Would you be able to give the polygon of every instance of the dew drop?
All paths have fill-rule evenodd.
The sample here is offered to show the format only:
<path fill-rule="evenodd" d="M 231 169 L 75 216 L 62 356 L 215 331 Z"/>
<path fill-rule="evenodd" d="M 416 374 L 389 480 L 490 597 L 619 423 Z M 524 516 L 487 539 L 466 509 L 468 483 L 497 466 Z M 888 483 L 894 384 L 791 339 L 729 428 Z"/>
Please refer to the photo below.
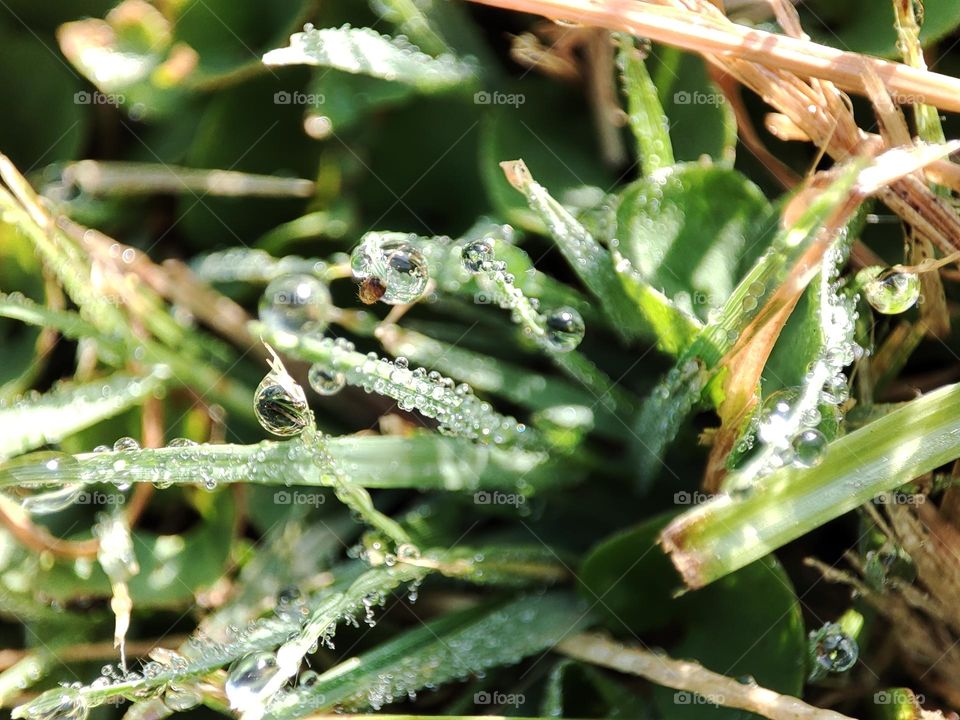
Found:
<path fill-rule="evenodd" d="M 321 333 L 327 326 L 328 311 L 332 303 L 329 291 L 325 284 L 316 277 L 306 274 L 290 274 L 277 277 L 268 284 L 259 303 L 259 319 L 273 329 L 297 333 Z"/>
<path fill-rule="evenodd" d="M 267 651 L 251 654 L 239 659 L 231 665 L 225 685 L 225 692 L 231 708 L 243 710 L 255 702 L 258 695 L 278 671 L 278 666 L 275 656 Z"/>
<path fill-rule="evenodd" d="M 314 364 L 309 368 L 308 375 L 308 380 L 312 389 L 319 394 L 327 396 L 336 394 L 346 385 L 346 378 L 344 373 L 329 369 L 319 364 Z"/>
<path fill-rule="evenodd" d="M 401 304 L 414 302 L 424 293 L 429 279 L 428 266 L 424 255 L 412 244 L 402 237 L 390 236 L 377 233 L 369 233 L 354 250 L 351 257 L 351 266 L 355 278 L 361 282 L 361 300 L 369 304 L 378 300 L 388 304 Z"/>
<path fill-rule="evenodd" d="M 40 493 L 24 499 L 21 503 L 22 508 L 32 515 L 43 515 L 56 513 L 76 503 L 83 491 L 83 484 L 76 483 L 67 485 L 59 489 L 52 491 Z"/>
<path fill-rule="evenodd" d="M 164 692 L 162 700 L 164 705 L 170 710 L 176 712 L 180 712 L 188 710 L 196 706 L 200 703 L 201 699 L 200 695 L 195 691 L 191 689 L 170 684 Z"/>
<path fill-rule="evenodd" d="M 121 437 L 114 442 L 113 449 L 116 452 L 135 451 L 140 450 L 140 445 L 137 440 L 131 437 Z"/>
<path fill-rule="evenodd" d="M 792 447 L 794 451 L 793 465 L 807 468 L 817 466 L 822 460 L 827 448 L 827 440 L 823 433 L 815 429 L 807 429 L 797 435 L 792 442 Z"/>
<path fill-rule="evenodd" d="M 29 720 L 85 720 L 89 713 L 89 708 L 85 699 L 78 693 L 71 691 L 66 691 L 60 694 L 48 697 L 43 696 L 23 708 L 23 716 Z"/>
<path fill-rule="evenodd" d="M 168 447 L 175 448 L 186 448 L 198 446 L 196 442 L 190 439 L 186 438 L 174 438 L 168 443 Z"/>
<path fill-rule="evenodd" d="M 847 671 L 855 665 L 859 654 L 859 649 L 855 640 L 845 633 L 837 623 L 826 623 L 823 627 L 810 633 L 810 653 L 815 665 L 811 673 L 812 678 L 821 677 L 827 673 L 839 673 Z"/>
<path fill-rule="evenodd" d="M 482 238 L 468 243 L 464 245 L 461 252 L 462 262 L 464 267 L 468 272 L 477 273 L 483 269 L 484 263 L 490 260 L 493 254 L 493 241 L 489 238 Z"/>
<path fill-rule="evenodd" d="M 881 272 L 876 272 L 876 276 L 866 282 L 863 287 L 864 295 L 871 306 L 879 313 L 892 315 L 904 312 L 916 303 L 920 294 L 920 282 L 917 274 L 904 272 Z M 879 270 L 872 268 L 868 270 Z"/>
<path fill-rule="evenodd" d="M 838 373 L 829 378 L 825 383 L 820 395 L 821 401 L 830 405 L 841 405 L 849 398 L 849 388 L 846 377 L 842 374 Z"/>
<path fill-rule="evenodd" d="M 254 400 L 255 413 L 261 425 L 269 432 L 277 436 L 286 437 L 297 435 L 305 429 L 310 421 L 311 413 L 303 390 L 286 371 L 278 357 L 275 354 L 271 364 L 272 369 L 263 379 L 255 391 Z"/>
<path fill-rule="evenodd" d="M 568 352 L 576 348 L 583 339 L 585 332 L 585 324 L 578 311 L 569 307 L 564 307 L 548 314 L 545 319 L 546 338 L 550 348 L 557 352 Z"/>

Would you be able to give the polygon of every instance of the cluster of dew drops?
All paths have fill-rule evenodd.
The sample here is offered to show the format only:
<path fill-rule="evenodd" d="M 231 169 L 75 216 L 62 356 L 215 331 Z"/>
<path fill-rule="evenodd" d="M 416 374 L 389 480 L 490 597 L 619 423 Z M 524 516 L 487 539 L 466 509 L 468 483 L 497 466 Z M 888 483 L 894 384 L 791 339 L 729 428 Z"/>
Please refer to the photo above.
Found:
<path fill-rule="evenodd" d="M 813 363 L 807 373 L 806 381 L 822 380 L 817 405 L 804 410 L 799 419 L 799 428 L 793 433 L 787 433 L 790 418 L 802 391 L 800 387 L 783 389 L 774 393 L 764 402 L 756 435 L 764 444 L 780 446 L 781 451 L 773 456 L 773 467 L 789 463 L 802 468 L 814 467 L 820 463 L 826 453 L 828 439 L 818 426 L 829 416 L 836 417 L 838 410 L 849 399 L 849 385 L 843 369 L 863 355 L 863 349 L 852 340 L 853 326 L 858 314 L 852 303 L 840 300 L 827 309 L 833 336 L 845 339 L 828 345 L 821 358 Z M 875 311 L 883 315 L 893 315 L 905 312 L 916 304 L 920 296 L 920 281 L 917 273 L 870 266 L 859 273 L 857 279 L 864 298 Z M 751 441 L 747 438 L 741 441 L 740 451 L 748 450 Z"/>

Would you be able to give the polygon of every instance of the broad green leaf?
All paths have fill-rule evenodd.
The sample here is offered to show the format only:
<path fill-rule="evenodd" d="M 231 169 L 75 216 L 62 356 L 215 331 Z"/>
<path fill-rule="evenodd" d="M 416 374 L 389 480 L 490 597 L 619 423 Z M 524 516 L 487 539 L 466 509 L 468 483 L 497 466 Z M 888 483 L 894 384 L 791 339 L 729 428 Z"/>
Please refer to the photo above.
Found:
<path fill-rule="evenodd" d="M 586 557 L 580 572 L 581 593 L 586 599 L 603 598 L 598 611 L 605 617 L 607 625 L 618 634 L 630 636 L 670 628 L 678 639 L 666 648 L 671 656 L 696 659 L 708 668 L 727 675 L 754 677 L 760 685 L 788 694 L 798 695 L 804 683 L 806 638 L 799 605 L 788 577 L 773 557 L 758 561 L 705 590 L 674 597 L 680 580 L 657 541 L 659 532 L 675 513 L 660 515 L 601 543 Z M 695 704 L 676 704 L 673 690 L 654 688 L 654 699 L 665 717 L 698 718 L 702 709 Z M 681 501 L 690 497 L 690 493 L 677 493 Z M 730 717 L 740 717 L 735 711 L 723 710 Z"/>
<path fill-rule="evenodd" d="M 308 690 L 293 691 L 274 702 L 269 709 L 269 715 L 276 720 L 290 719 L 340 706 L 353 709 L 372 708 L 376 710 L 423 688 L 436 686 L 503 665 L 515 664 L 525 657 L 548 649 L 557 642 L 585 625 L 588 617 L 585 606 L 566 594 L 555 592 L 537 596 L 529 596 L 490 606 L 482 606 L 450 614 L 387 641 L 368 653 L 335 666 L 321 676 L 319 682 Z M 523 632 L 515 631 L 518 626 L 525 628 Z"/>
<path fill-rule="evenodd" d="M 618 248 L 649 284 L 703 320 L 726 301 L 742 274 L 769 244 L 772 210 L 762 192 L 742 174 L 726 167 L 686 163 L 667 168 L 651 177 L 635 181 L 623 191 L 617 215 Z"/>
<path fill-rule="evenodd" d="M 140 403 L 164 387 L 164 380 L 157 374 L 140 377 L 117 374 L 104 379 L 82 384 L 64 384 L 38 398 L 26 397 L 7 405 L 0 403 L 0 458 L 16 455 L 46 444 L 54 444 L 68 436 L 105 419 L 116 415 Z"/>
<path fill-rule="evenodd" d="M 339 28 L 308 28 L 292 35 L 289 47 L 272 50 L 264 55 L 263 62 L 267 65 L 309 65 L 325 67 L 409 85 L 422 92 L 435 92 L 450 89 L 472 81 L 475 74 L 473 66 L 450 55 L 434 58 L 422 52 L 408 41 L 388 37 L 368 28 L 353 28 L 347 26 Z"/>
<path fill-rule="evenodd" d="M 653 45 L 647 64 L 657 89 L 664 112 L 670 123 L 670 135 L 675 158 L 679 161 L 696 161 L 706 154 L 718 162 L 733 163 L 737 138 L 737 130 L 735 116 L 718 87 L 710 80 L 704 60 L 699 56 L 666 46 Z"/>

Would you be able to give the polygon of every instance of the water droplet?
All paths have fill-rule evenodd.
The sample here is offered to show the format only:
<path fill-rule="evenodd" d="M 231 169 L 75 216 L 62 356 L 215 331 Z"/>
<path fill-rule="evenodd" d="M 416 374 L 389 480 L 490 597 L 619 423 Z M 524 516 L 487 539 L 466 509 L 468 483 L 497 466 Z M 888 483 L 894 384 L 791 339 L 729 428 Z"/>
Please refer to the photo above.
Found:
<path fill-rule="evenodd" d="M 818 465 L 822 460 L 826 451 L 827 440 L 823 433 L 815 429 L 808 429 L 798 434 L 792 441 L 792 447 L 795 453 L 793 461 L 795 465 L 808 468 Z"/>
<path fill-rule="evenodd" d="M 131 437 L 121 437 L 114 442 L 113 449 L 115 452 L 134 451 L 140 450 L 140 445 L 138 441 Z"/>
<path fill-rule="evenodd" d="M 275 656 L 268 652 L 259 652 L 244 657 L 233 663 L 230 668 L 225 686 L 225 692 L 231 708 L 242 710 L 250 706 L 258 694 L 278 671 L 278 666 Z"/>
<path fill-rule="evenodd" d="M 585 324 L 579 313 L 575 309 L 568 307 L 563 307 L 546 315 L 545 322 L 546 338 L 551 348 L 557 352 L 568 352 L 576 348 L 583 339 L 585 332 Z"/>
<path fill-rule="evenodd" d="M 23 716 L 29 720 L 85 720 L 89 713 L 89 708 L 84 698 L 78 693 L 74 691 L 64 691 L 58 695 L 42 696 L 23 708 Z"/>
<path fill-rule="evenodd" d="M 311 413 L 303 390 L 286 371 L 275 352 L 271 364 L 271 370 L 264 378 L 255 391 L 254 400 L 255 413 L 262 426 L 269 432 L 278 436 L 287 437 L 300 434 L 311 421 Z"/>
<path fill-rule="evenodd" d="M 189 688 L 182 687 L 175 685 L 169 685 L 164 693 L 162 700 L 164 705 L 170 710 L 176 712 L 180 712 L 188 710 L 196 706 L 200 703 L 201 699 L 200 695 L 195 691 Z"/>
<path fill-rule="evenodd" d="M 413 245 L 402 237 L 391 236 L 378 233 L 368 233 L 363 242 L 354 249 L 351 258 L 351 265 L 355 279 L 361 280 L 361 300 L 369 304 L 378 300 L 388 304 L 401 304 L 415 302 L 425 291 L 429 278 L 427 262 L 423 254 Z"/>
<path fill-rule="evenodd" d="M 24 510 L 33 515 L 42 515 L 56 513 L 76 503 L 83 491 L 83 484 L 68 484 L 57 490 L 37 494 L 22 500 L 21 505 Z"/>
<path fill-rule="evenodd" d="M 314 391 L 321 395 L 333 395 L 340 391 L 346 384 L 346 378 L 344 373 L 326 368 L 319 364 L 313 364 L 308 371 L 308 380 L 311 387 Z"/>
<path fill-rule="evenodd" d="M 475 273 L 480 272 L 483 268 L 484 263 L 490 260 L 493 254 L 493 243 L 491 238 L 482 238 L 465 244 L 461 251 L 462 262 L 464 267 L 468 272 Z"/>
<path fill-rule="evenodd" d="M 332 302 L 329 291 L 325 284 L 316 277 L 306 274 L 289 274 L 275 278 L 267 286 L 259 304 L 259 316 L 262 322 L 275 329 L 298 333 L 322 333 L 328 324 L 327 315 Z"/>
<path fill-rule="evenodd" d="M 845 633 L 837 623 L 826 623 L 823 627 L 810 633 L 810 653 L 814 663 L 814 667 L 811 671 L 811 679 L 817 679 L 828 673 L 840 673 L 848 670 L 854 666 L 858 658 L 859 649 L 855 640 Z"/>
<path fill-rule="evenodd" d="M 190 439 L 186 438 L 173 438 L 168 444 L 169 447 L 174 448 L 185 448 L 198 446 L 196 442 Z"/>
<path fill-rule="evenodd" d="M 917 302 L 921 289 L 918 274 L 912 273 L 878 271 L 875 276 L 864 284 L 863 291 L 868 303 L 878 312 L 884 314 L 898 314 L 907 310 Z M 871 268 L 867 271 L 876 269 Z"/>
<path fill-rule="evenodd" d="M 289 620 L 300 620 L 303 616 L 304 600 L 303 595 L 299 588 L 295 586 L 287 586 L 278 592 L 275 605 L 275 613 L 280 617 Z"/>
<path fill-rule="evenodd" d="M 846 377 L 843 374 L 839 373 L 829 378 L 825 383 L 820 395 L 821 401 L 830 405 L 841 405 L 849 398 L 849 388 Z"/>
<path fill-rule="evenodd" d="M 299 675 L 298 681 L 298 685 L 303 688 L 308 688 L 316 685 L 319 680 L 319 675 L 314 671 L 310 670 L 306 670 Z"/>

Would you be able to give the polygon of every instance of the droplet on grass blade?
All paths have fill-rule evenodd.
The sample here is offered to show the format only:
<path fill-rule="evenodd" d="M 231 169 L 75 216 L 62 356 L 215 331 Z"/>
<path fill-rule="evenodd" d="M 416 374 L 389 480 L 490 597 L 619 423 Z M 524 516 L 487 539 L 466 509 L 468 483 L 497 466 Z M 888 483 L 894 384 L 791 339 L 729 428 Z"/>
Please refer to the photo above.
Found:
<path fill-rule="evenodd" d="M 327 326 L 329 309 L 332 303 L 328 288 L 322 281 L 311 275 L 299 273 L 279 276 L 268 283 L 258 307 L 260 320 L 270 327 L 280 330 L 297 333 L 322 333 Z"/>
<path fill-rule="evenodd" d="M 890 271 L 884 271 L 879 268 L 869 268 L 861 272 L 874 276 L 863 285 L 864 295 L 871 306 L 879 313 L 892 315 L 904 312 L 913 306 L 919 298 L 921 288 L 919 278 L 916 273 Z"/>
<path fill-rule="evenodd" d="M 416 301 L 425 292 L 429 277 L 427 261 L 421 251 L 411 243 L 398 237 L 387 237 L 377 233 L 369 233 L 354 250 L 351 257 L 351 267 L 355 278 L 361 282 L 361 300 L 368 304 L 379 300 L 388 304 L 404 304 Z"/>
<path fill-rule="evenodd" d="M 583 339 L 585 332 L 585 324 L 579 312 L 569 307 L 563 307 L 546 315 L 544 322 L 548 346 L 556 352 L 569 352 L 576 348 Z"/>

